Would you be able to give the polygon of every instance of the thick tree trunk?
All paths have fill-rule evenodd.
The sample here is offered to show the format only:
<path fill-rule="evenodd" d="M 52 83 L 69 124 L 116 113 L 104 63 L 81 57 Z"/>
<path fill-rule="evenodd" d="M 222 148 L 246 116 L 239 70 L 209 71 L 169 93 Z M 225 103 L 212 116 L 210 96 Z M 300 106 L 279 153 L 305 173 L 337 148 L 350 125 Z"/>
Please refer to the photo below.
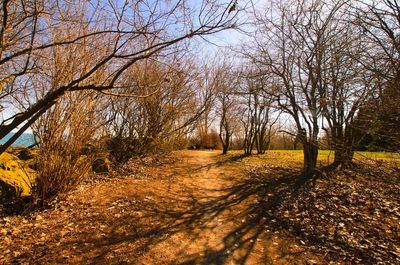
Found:
<path fill-rule="evenodd" d="M 224 155 L 228 153 L 228 146 L 227 145 L 223 145 L 223 150 L 222 154 Z"/>
<path fill-rule="evenodd" d="M 314 175 L 317 164 L 318 150 L 318 146 L 316 143 L 305 141 L 307 142 L 303 142 L 304 150 L 303 148 L 304 158 L 304 162 L 302 176 L 303 180 L 305 181 L 312 177 Z"/>
<path fill-rule="evenodd" d="M 260 155 L 265 153 L 265 151 L 261 148 L 260 148 L 256 151 L 258 152 L 256 153 Z"/>
<path fill-rule="evenodd" d="M 332 136 L 335 136 L 333 140 L 334 142 L 334 161 L 332 165 L 335 167 L 348 167 L 351 163 L 354 156 L 354 147 L 353 134 L 353 130 L 351 126 L 347 126 L 344 130 L 343 126 L 339 128 L 338 128 L 336 132 L 337 133 Z"/>
<path fill-rule="evenodd" d="M 248 146 L 245 146 L 244 149 L 244 154 L 247 155 L 251 155 L 252 153 L 251 147 L 250 149 Z"/>
<path fill-rule="evenodd" d="M 336 168 L 338 166 L 345 167 L 346 167 L 350 165 L 354 156 L 354 151 L 352 145 L 347 145 L 346 143 L 342 143 L 340 144 L 336 144 L 335 147 L 334 160 L 333 164 Z"/>
<path fill-rule="evenodd" d="M 229 135 L 226 135 L 225 138 L 225 140 L 221 134 L 219 134 L 223 150 L 222 154 L 224 155 L 228 153 L 230 141 L 230 139 Z"/>
<path fill-rule="evenodd" d="M 256 148 L 257 150 L 257 154 L 263 154 L 265 153 L 264 140 L 264 135 L 262 131 L 258 131 L 256 134 L 255 139 Z"/>
<path fill-rule="evenodd" d="M 225 138 L 223 135 L 219 134 L 220 139 L 222 146 L 223 150 L 222 154 L 224 155 L 227 154 L 230 146 L 230 140 L 231 142 L 229 132 L 227 129 L 225 132 Z"/>

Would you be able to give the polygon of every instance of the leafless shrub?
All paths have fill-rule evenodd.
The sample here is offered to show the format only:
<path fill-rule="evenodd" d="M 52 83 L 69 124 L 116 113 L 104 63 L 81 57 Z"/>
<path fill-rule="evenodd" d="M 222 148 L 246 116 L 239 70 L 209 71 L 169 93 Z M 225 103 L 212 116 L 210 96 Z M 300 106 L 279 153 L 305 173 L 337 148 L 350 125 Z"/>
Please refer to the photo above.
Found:
<path fill-rule="evenodd" d="M 74 188 L 84 178 L 90 173 L 91 167 L 93 162 L 96 157 L 94 152 L 82 152 L 87 144 L 94 137 L 96 130 L 96 122 L 94 118 L 94 109 L 95 101 L 87 94 L 82 93 L 80 94 L 70 94 L 44 115 L 39 120 L 35 125 L 34 133 L 38 140 L 38 151 L 35 160 L 37 171 L 37 178 L 32 193 L 34 201 L 43 205 L 58 196 L 64 194 Z"/>

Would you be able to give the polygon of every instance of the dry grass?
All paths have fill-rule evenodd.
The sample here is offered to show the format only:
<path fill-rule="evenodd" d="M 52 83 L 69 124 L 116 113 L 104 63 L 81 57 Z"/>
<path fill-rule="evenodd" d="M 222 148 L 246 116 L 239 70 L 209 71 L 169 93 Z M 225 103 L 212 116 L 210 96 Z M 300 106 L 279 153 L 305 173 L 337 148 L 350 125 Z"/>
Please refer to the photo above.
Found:
<path fill-rule="evenodd" d="M 255 154 L 247 157 L 243 157 L 243 162 L 247 163 L 260 164 L 268 164 L 282 166 L 288 166 L 301 167 L 303 162 L 303 150 L 270 150 L 265 153 L 267 154 L 259 155 Z M 396 165 L 400 165 L 400 153 L 382 152 L 355 152 L 354 160 L 358 162 L 370 164 L 372 162 L 384 162 Z M 318 157 L 318 166 L 326 166 L 333 162 L 334 156 L 334 151 L 326 150 L 320 150 Z M 221 160 L 227 159 L 231 159 L 234 157 L 238 157 L 242 155 L 244 151 L 238 151 L 230 151 L 227 157 L 221 156 Z"/>
<path fill-rule="evenodd" d="M 29 162 L 20 160 L 19 158 L 11 154 L 7 153 L 0 154 L 0 180 L 5 182 L 12 186 L 14 186 L 21 196 L 26 196 L 30 194 L 30 190 L 35 178 L 35 172 L 28 167 Z"/>
<path fill-rule="evenodd" d="M 66 98 L 43 116 L 36 125 L 37 129 L 34 131 L 40 141 L 37 154 L 35 158 L 35 162 L 37 169 L 37 178 L 32 194 L 35 201 L 40 204 L 44 204 L 61 195 L 75 188 L 88 174 L 95 158 L 95 149 L 88 151 L 87 154 L 82 154 L 84 149 L 95 133 L 97 124 L 94 118 L 94 103 L 88 94 L 76 94 Z"/>

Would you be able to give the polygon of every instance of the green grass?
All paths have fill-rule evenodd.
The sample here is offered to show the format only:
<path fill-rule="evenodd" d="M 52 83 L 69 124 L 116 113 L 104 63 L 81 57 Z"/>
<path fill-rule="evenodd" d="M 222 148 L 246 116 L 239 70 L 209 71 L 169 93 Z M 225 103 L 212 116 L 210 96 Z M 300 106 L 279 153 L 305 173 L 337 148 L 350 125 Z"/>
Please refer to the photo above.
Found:
<path fill-rule="evenodd" d="M 374 152 L 356 151 L 355 154 L 355 158 L 360 158 L 379 159 L 400 159 L 400 153 L 384 152 Z M 269 150 L 268 153 L 285 153 L 299 155 L 303 156 L 303 150 Z M 330 150 L 319 150 L 319 158 L 324 158 L 333 157 L 334 155 L 334 151 Z"/>
<path fill-rule="evenodd" d="M 263 155 L 258 155 L 254 151 L 252 156 L 246 158 L 243 160 L 255 164 L 268 163 L 276 165 L 288 166 L 295 165 L 301 166 L 303 162 L 303 150 L 269 150 Z M 354 159 L 359 161 L 362 160 L 380 160 L 390 162 L 400 163 L 400 153 L 380 152 L 356 152 L 354 158 Z M 334 151 L 328 150 L 319 150 L 318 158 L 318 162 L 319 166 L 328 165 L 333 162 L 334 158 Z M 233 156 L 242 154 L 244 152 L 239 150 L 235 150 L 228 153 Z"/>

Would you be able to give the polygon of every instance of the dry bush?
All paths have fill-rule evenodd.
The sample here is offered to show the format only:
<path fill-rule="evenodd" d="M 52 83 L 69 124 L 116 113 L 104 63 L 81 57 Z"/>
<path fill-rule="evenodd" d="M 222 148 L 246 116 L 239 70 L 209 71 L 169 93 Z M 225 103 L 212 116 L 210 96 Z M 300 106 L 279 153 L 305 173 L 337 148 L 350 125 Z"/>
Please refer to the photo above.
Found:
<path fill-rule="evenodd" d="M 176 141 L 180 141 L 184 134 L 192 125 L 203 110 L 207 100 L 202 98 L 191 80 L 197 74 L 192 68 L 191 62 L 181 62 L 176 59 L 162 63 L 147 61 L 136 64 L 126 76 L 126 84 L 118 93 L 129 96 L 111 97 L 107 99 L 109 103 L 104 112 L 105 119 L 109 121 L 105 129 L 108 135 L 107 146 L 113 164 L 117 166 L 122 165 L 132 158 L 137 157 L 168 152 L 181 147 L 182 143 L 175 145 Z"/>
<path fill-rule="evenodd" d="M 150 143 L 148 139 L 139 139 L 131 137 L 124 137 L 116 136 L 106 140 L 106 147 L 110 155 L 111 161 L 114 165 L 124 164 L 128 161 L 133 157 L 142 156 L 147 153 L 149 153 L 151 148 Z"/>
<path fill-rule="evenodd" d="M 126 163 L 133 158 L 137 158 L 149 156 L 162 156 L 167 154 L 175 150 L 184 149 L 187 145 L 187 140 L 182 137 L 176 136 L 170 139 L 166 138 L 161 139 L 159 138 L 152 139 L 146 138 L 140 139 L 136 138 L 124 137 L 116 137 L 110 138 L 106 140 L 106 147 L 113 165 L 115 167 L 123 166 Z"/>
<path fill-rule="evenodd" d="M 220 141 L 219 134 L 213 129 L 209 130 L 211 131 L 205 132 L 199 132 L 190 139 L 189 142 L 190 147 L 194 147 L 197 149 L 215 149 L 222 150 L 221 139 Z"/>
<path fill-rule="evenodd" d="M 95 102 L 88 94 L 69 94 L 53 108 L 49 111 L 35 124 L 34 133 L 38 140 L 38 152 L 35 159 L 37 171 L 37 179 L 32 191 L 32 195 L 35 202 L 44 205 L 59 195 L 64 194 L 74 188 L 86 176 L 90 173 L 91 167 L 96 157 L 95 152 L 83 152 L 95 134 L 96 130 L 95 107 Z"/>

